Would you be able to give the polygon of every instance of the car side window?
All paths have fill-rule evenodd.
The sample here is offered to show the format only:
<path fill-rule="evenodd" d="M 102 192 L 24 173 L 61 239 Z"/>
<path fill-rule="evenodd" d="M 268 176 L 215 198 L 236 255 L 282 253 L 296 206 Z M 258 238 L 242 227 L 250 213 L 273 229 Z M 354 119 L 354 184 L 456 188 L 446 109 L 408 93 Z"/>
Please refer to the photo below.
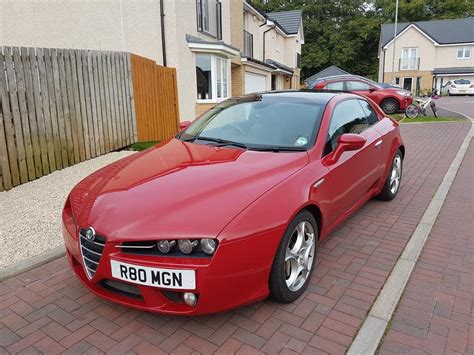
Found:
<path fill-rule="evenodd" d="M 341 80 L 340 82 L 335 82 L 329 83 L 326 85 L 326 89 L 329 90 L 344 90 L 344 84 Z"/>
<path fill-rule="evenodd" d="M 349 99 L 337 104 L 332 115 L 327 137 L 324 154 L 327 155 L 335 149 L 337 144 L 337 140 L 340 135 L 348 133 L 359 134 L 369 127 L 366 114 L 359 103 L 357 99 Z"/>
<path fill-rule="evenodd" d="M 373 108 L 367 101 L 359 99 L 358 101 L 362 107 L 362 108 L 365 113 L 367 120 L 369 126 L 370 124 L 370 126 L 378 122 L 379 122 L 378 116 Z"/>
<path fill-rule="evenodd" d="M 346 83 L 348 92 L 349 91 L 367 91 L 372 87 L 369 85 L 361 81 L 347 81 Z"/>

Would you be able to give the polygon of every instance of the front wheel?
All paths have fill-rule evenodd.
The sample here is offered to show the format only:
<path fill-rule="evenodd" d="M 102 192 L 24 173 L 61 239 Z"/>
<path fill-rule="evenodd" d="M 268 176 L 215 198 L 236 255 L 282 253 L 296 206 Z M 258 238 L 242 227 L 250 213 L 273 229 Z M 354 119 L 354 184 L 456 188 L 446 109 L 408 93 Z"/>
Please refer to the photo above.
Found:
<path fill-rule="evenodd" d="M 390 201 L 395 197 L 399 190 L 402 174 L 402 165 L 403 161 L 402 154 L 400 150 L 398 150 L 395 155 L 392 161 L 391 168 L 388 175 L 383 188 L 381 192 L 377 197 L 378 199 L 386 201 Z"/>
<path fill-rule="evenodd" d="M 418 106 L 414 104 L 412 104 L 408 106 L 405 111 L 405 115 L 409 118 L 416 118 L 418 115 L 420 111 Z"/>
<path fill-rule="evenodd" d="M 317 224 L 314 217 L 310 212 L 305 210 L 298 214 L 289 225 L 281 241 L 274 259 L 271 271 L 269 282 L 270 294 L 276 301 L 284 303 L 294 302 L 305 290 L 309 282 L 315 262 L 316 250 L 316 246 L 318 239 L 318 231 Z"/>
<path fill-rule="evenodd" d="M 390 98 L 383 100 L 380 106 L 385 113 L 388 114 L 393 114 L 399 111 L 399 108 L 400 106 L 397 100 Z"/>

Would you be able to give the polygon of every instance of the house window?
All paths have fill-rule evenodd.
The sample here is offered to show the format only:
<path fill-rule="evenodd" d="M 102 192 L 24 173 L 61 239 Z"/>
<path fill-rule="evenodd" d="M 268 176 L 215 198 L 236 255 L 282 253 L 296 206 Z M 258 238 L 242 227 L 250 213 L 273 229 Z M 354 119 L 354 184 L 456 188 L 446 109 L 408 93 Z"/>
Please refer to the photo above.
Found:
<path fill-rule="evenodd" d="M 298 53 L 296 55 L 296 66 L 297 68 L 301 68 L 301 55 L 302 54 Z"/>
<path fill-rule="evenodd" d="M 217 1 L 216 4 L 216 9 L 217 27 L 217 38 L 218 40 L 222 40 L 222 3 L 219 1 Z"/>
<path fill-rule="evenodd" d="M 207 0 L 197 0 L 197 19 L 198 31 L 203 32 L 209 32 L 209 1 Z"/>
<path fill-rule="evenodd" d="M 197 92 L 197 99 L 201 102 L 217 102 L 226 99 L 230 96 L 230 89 L 229 66 L 228 59 L 213 55 L 201 54 L 196 54 L 196 70 Z"/>
<path fill-rule="evenodd" d="M 399 67 L 400 70 L 417 70 L 418 68 L 418 61 L 417 54 L 418 48 L 403 48 L 400 60 Z"/>
<path fill-rule="evenodd" d="M 470 59 L 471 57 L 471 48 L 469 47 L 459 47 L 457 51 L 457 59 Z"/>

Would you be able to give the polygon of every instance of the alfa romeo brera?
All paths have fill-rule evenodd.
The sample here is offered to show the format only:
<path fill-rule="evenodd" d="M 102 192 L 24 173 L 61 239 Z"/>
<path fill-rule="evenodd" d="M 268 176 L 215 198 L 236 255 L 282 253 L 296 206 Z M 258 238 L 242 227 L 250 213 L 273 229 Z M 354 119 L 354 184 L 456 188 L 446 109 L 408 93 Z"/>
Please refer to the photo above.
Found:
<path fill-rule="evenodd" d="M 108 300 L 144 310 L 169 314 L 195 315 L 222 311 L 263 299 L 270 295 L 279 302 L 292 302 L 302 294 L 310 281 L 317 256 L 318 244 L 359 207 L 371 198 L 392 200 L 399 190 L 405 151 L 397 122 L 388 117 L 369 99 L 350 93 L 293 91 L 261 93 L 226 100 L 193 122 L 183 122 L 181 132 L 175 137 L 146 150 L 129 156 L 97 171 L 75 186 L 65 204 L 63 212 L 63 233 L 69 261 L 76 275 L 91 291 Z"/>

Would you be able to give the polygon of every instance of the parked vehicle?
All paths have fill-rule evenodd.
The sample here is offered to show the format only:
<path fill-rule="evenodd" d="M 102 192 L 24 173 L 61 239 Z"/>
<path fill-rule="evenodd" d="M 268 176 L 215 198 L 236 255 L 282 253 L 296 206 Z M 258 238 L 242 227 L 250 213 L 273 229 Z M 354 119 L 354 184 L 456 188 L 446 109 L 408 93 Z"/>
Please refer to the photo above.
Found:
<path fill-rule="evenodd" d="M 434 100 L 439 98 L 435 91 L 433 94 L 427 97 L 423 98 L 415 98 L 413 104 L 406 108 L 405 115 L 409 118 L 416 118 L 420 113 L 426 116 L 426 110 L 429 105 L 434 115 L 437 118 L 437 108 Z"/>
<path fill-rule="evenodd" d="M 397 122 L 386 116 L 373 101 L 351 93 L 307 92 L 273 92 L 228 99 L 192 122 L 183 123 L 187 128 L 172 139 L 116 162 L 92 174 L 73 188 L 65 204 L 62 216 L 64 237 L 68 258 L 74 272 L 91 291 L 108 300 L 139 309 L 169 314 L 195 315 L 222 311 L 263 299 L 270 295 L 279 302 L 293 302 L 305 291 L 313 271 L 319 243 L 366 201 L 376 196 L 383 200 L 393 200 L 399 189 L 405 150 Z"/>
<path fill-rule="evenodd" d="M 456 79 L 458 80 L 449 81 L 442 87 L 441 91 L 442 95 L 474 95 L 474 83 L 471 83 L 471 81 L 466 79 Z"/>
<path fill-rule="evenodd" d="M 312 88 L 315 90 L 341 90 L 356 93 L 365 96 L 369 98 L 379 105 L 386 114 L 391 114 L 405 110 L 413 101 L 411 93 L 409 91 L 394 87 L 383 87 L 377 83 L 368 79 L 359 76 L 351 75 L 342 75 L 319 79 Z"/>

